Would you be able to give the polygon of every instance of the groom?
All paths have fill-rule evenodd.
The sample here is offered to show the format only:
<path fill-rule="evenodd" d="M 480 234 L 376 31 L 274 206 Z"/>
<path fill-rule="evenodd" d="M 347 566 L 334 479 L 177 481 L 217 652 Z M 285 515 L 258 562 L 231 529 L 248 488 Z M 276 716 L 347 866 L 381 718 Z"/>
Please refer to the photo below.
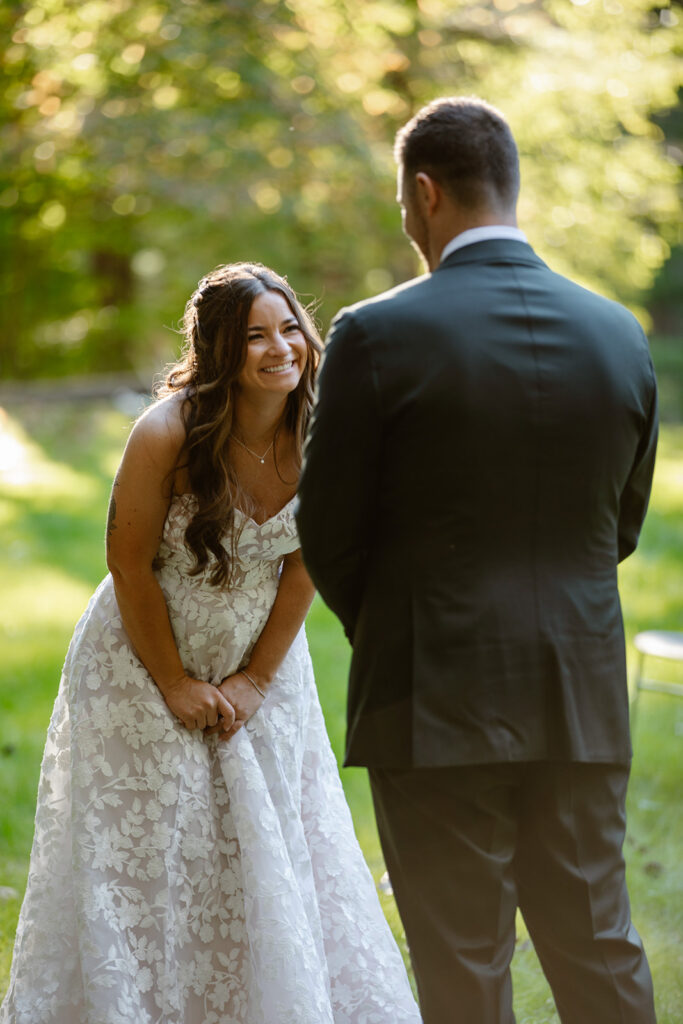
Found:
<path fill-rule="evenodd" d="M 634 551 L 649 499 L 657 432 L 655 382 L 646 339 L 634 318 L 624 309 L 551 272 L 517 229 L 518 159 L 511 131 L 499 112 L 477 99 L 440 99 L 421 110 L 398 134 L 399 194 L 405 231 L 428 264 L 429 274 L 339 313 L 330 331 L 301 484 L 297 519 L 306 563 L 324 599 L 338 615 L 352 644 L 346 764 L 368 766 L 383 850 L 410 947 L 425 1024 L 510 1024 L 514 1021 L 509 966 L 515 943 L 515 912 L 520 907 L 564 1024 L 651 1024 L 655 1021 L 650 973 L 640 938 L 631 922 L 622 855 L 630 748 L 623 630 L 617 586 L 617 563 Z"/>

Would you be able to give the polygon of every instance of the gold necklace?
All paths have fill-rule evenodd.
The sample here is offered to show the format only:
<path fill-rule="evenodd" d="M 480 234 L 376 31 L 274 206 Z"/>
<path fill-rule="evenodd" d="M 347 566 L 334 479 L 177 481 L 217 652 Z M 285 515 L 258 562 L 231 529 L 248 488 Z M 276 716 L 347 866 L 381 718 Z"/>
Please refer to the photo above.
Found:
<path fill-rule="evenodd" d="M 264 453 L 260 455 L 247 446 L 247 445 L 234 435 L 230 434 L 229 436 L 254 457 L 263 465 L 267 456 L 273 447 L 275 438 L 273 440 Z"/>

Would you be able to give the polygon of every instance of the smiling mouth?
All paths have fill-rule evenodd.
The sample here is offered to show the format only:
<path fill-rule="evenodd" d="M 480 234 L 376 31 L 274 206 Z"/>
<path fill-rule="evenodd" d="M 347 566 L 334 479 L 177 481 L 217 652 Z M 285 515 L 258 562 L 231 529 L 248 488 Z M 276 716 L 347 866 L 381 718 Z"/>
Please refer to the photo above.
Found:
<path fill-rule="evenodd" d="M 285 362 L 269 367 L 263 367 L 262 372 L 273 374 L 282 373 L 291 369 L 294 365 L 294 359 L 290 359 Z"/>

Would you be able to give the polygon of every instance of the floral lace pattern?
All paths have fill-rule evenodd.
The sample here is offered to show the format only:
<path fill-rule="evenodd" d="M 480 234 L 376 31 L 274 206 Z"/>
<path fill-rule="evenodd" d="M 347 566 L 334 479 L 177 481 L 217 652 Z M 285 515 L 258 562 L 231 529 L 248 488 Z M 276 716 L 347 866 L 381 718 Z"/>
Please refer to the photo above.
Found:
<path fill-rule="evenodd" d="M 226 744 L 179 725 L 129 644 L 118 611 L 111 578 L 104 579 L 75 630 L 49 729 L 42 767 L 29 880 L 18 928 L 9 990 L 0 1012 L 1 1024 L 419 1024 L 420 1019 L 397 948 L 382 913 L 373 882 L 359 850 L 320 709 L 303 627 L 287 655 L 259 712 Z M 182 659 L 189 673 L 215 683 L 243 664 L 265 623 L 276 594 L 283 555 L 298 548 L 292 502 L 261 526 L 239 512 L 236 585 L 228 592 L 209 586 L 206 573 L 188 577 L 192 561 L 183 539 L 194 499 L 185 495 L 173 500 L 165 525 L 158 573 Z"/>

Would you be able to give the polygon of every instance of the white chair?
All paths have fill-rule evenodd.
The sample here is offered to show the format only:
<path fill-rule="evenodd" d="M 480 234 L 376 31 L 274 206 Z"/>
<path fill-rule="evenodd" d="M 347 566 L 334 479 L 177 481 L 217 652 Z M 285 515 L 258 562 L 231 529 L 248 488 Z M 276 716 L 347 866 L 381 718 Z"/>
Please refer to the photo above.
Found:
<path fill-rule="evenodd" d="M 636 713 L 640 691 L 646 690 L 683 697 L 683 682 L 658 680 L 645 678 L 644 671 L 644 665 L 646 656 L 677 662 L 683 662 L 683 632 L 649 630 L 637 634 L 633 641 L 638 653 L 631 716 L 632 729 L 635 722 Z"/>

